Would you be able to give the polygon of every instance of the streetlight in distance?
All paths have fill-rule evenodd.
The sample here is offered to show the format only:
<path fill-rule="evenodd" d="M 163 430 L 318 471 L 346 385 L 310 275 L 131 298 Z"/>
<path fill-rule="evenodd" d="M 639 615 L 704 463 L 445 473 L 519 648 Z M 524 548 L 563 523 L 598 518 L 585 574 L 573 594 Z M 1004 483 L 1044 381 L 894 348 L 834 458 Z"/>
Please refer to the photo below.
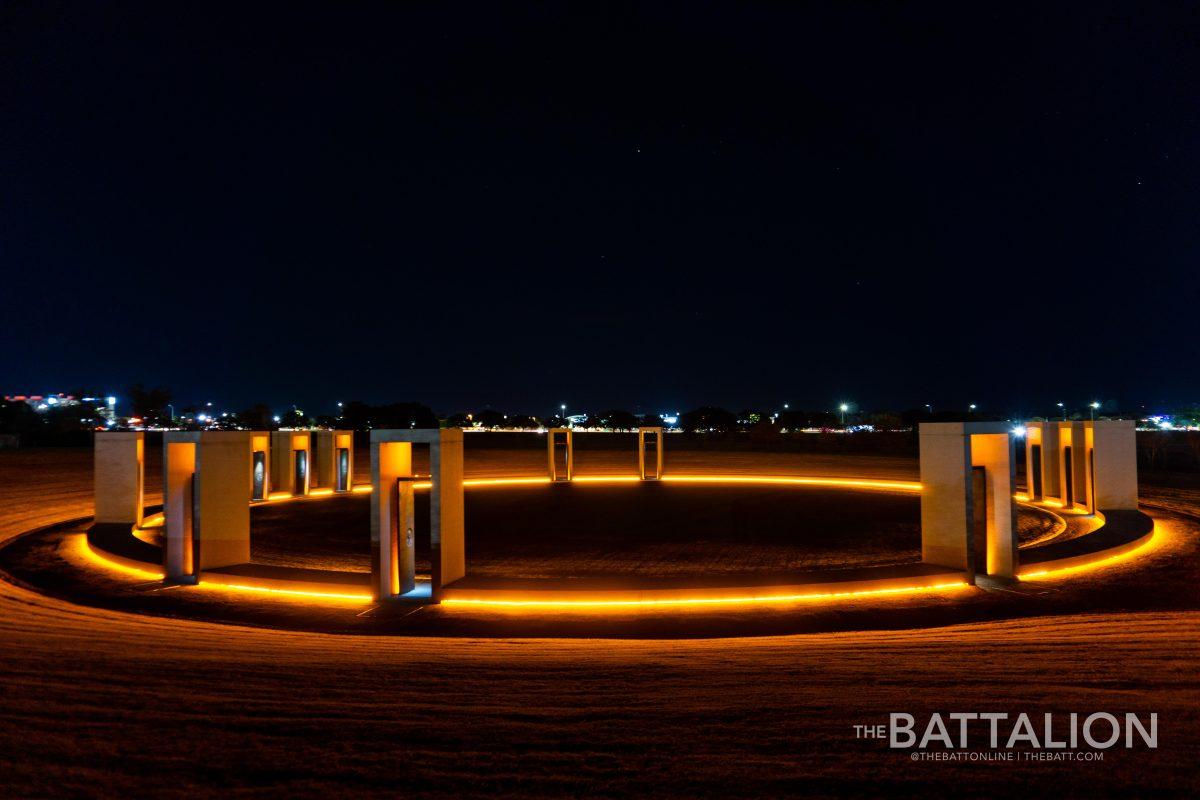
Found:
<path fill-rule="evenodd" d="M 841 424 L 844 429 L 845 426 L 845 413 L 850 409 L 847 403 L 843 403 L 839 405 L 839 410 L 841 414 Z"/>
<path fill-rule="evenodd" d="M 970 404 L 969 405 L 969 411 L 973 414 L 977 408 L 976 404 L 972 403 Z"/>
<path fill-rule="evenodd" d="M 1094 401 L 1089 404 L 1090 413 L 1090 417 L 1094 422 L 1094 414 L 1096 410 L 1100 407 L 1100 403 L 1098 401 Z"/>
<path fill-rule="evenodd" d="M 1065 410 L 1064 403 L 1060 402 L 1057 405 L 1062 415 L 1064 422 L 1066 419 L 1066 415 Z"/>

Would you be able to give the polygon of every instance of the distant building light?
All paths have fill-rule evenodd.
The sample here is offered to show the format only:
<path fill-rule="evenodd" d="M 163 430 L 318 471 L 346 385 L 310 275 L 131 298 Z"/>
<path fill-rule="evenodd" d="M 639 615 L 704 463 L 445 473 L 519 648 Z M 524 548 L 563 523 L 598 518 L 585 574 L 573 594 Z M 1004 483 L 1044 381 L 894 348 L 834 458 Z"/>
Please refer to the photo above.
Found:
<path fill-rule="evenodd" d="M 1018 425 L 1013 428 L 1012 431 L 1013 435 L 1019 438 L 1022 438 L 1026 435 L 1027 431 L 1026 427 Z"/>
<path fill-rule="evenodd" d="M 110 396 L 106 398 L 108 405 L 115 405 L 116 401 L 116 397 L 112 396 Z"/>

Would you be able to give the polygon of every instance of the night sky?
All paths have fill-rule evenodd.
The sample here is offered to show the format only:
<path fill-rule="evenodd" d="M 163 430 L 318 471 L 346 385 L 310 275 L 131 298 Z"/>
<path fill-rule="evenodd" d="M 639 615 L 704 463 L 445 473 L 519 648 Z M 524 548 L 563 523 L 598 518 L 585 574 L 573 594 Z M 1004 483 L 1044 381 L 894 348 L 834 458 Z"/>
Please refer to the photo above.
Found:
<path fill-rule="evenodd" d="M 1113 401 L 1122 408 L 1200 400 L 1197 348 L 1197 264 L 1200 253 L 1200 11 L 1156 4 L 871 6 L 555 4 L 455 5 L 75 4 L 6 3 L 0 15 L 0 393 L 40 393 L 86 387 L 119 394 L 132 381 L 170 386 L 178 402 L 209 401 L 234 409 L 260 400 L 328 414 L 337 400 L 421 401 L 445 412 L 485 407 L 530 413 L 622 407 L 647 413 L 700 405 L 828 408 L 845 399 L 871 410 L 925 405 L 1047 414 L 1056 402 Z"/>

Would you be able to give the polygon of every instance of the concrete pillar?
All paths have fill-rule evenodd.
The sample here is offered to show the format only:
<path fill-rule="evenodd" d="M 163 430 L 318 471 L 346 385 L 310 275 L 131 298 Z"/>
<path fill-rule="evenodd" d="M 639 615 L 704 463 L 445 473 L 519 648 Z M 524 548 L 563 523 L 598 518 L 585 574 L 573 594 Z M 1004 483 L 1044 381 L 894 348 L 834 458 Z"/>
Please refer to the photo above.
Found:
<path fill-rule="evenodd" d="M 1060 459 L 1059 432 L 1057 423 L 1049 422 L 1031 422 L 1026 424 L 1026 476 L 1027 488 L 1030 499 L 1038 502 L 1053 498 L 1061 499 Z M 1039 497 L 1035 492 L 1035 485 L 1033 473 L 1035 469 L 1034 447 L 1040 448 L 1041 478 L 1041 493 Z"/>
<path fill-rule="evenodd" d="M 164 549 L 164 573 L 168 582 L 196 582 L 198 578 L 198 544 L 196 519 L 198 515 L 196 493 L 196 479 L 199 433 L 165 432 L 164 437 L 163 469 Z"/>
<path fill-rule="evenodd" d="M 415 585 L 415 543 L 411 510 L 412 506 L 411 497 L 413 472 L 411 443 L 400 441 L 378 441 L 373 430 L 371 445 L 371 466 L 373 491 L 371 495 L 372 592 L 376 599 L 384 599 L 411 591 Z M 403 497 L 402 480 L 409 494 Z"/>
<path fill-rule="evenodd" d="M 251 501 L 259 501 L 267 499 L 271 490 L 271 481 L 270 436 L 268 432 L 254 432 L 251 438 Z"/>
<path fill-rule="evenodd" d="M 573 431 L 569 428 L 556 428 L 548 430 L 548 470 L 551 481 L 571 481 L 573 473 Z M 559 472 L 557 464 L 556 451 L 560 441 L 565 449 L 565 474 Z"/>
<path fill-rule="evenodd" d="M 297 496 L 307 495 L 310 489 L 312 466 L 311 431 L 292 431 L 283 430 L 271 432 L 272 451 L 271 462 L 271 492 L 282 492 Z"/>
<path fill-rule="evenodd" d="M 1127 510 L 1136 510 L 1138 505 L 1137 460 L 1135 428 L 1133 420 L 1098 420 L 1083 423 L 1087 448 L 1084 456 L 1088 477 L 1087 482 L 1092 511 Z"/>
<path fill-rule="evenodd" d="M 371 431 L 372 497 L 371 528 L 373 593 L 378 600 L 405 594 L 415 586 L 415 544 L 412 526 L 413 444 L 429 446 L 430 485 L 431 600 L 440 601 L 443 587 L 465 576 L 465 516 L 463 486 L 463 431 L 456 429 L 434 430 L 398 429 Z"/>
<path fill-rule="evenodd" d="M 1014 445 L 1007 425 L 992 423 L 923 423 L 920 427 L 920 441 L 922 558 L 924 562 L 963 570 L 973 582 L 977 573 L 1006 579 L 1015 577 L 1017 563 L 1017 540 L 1012 490 Z"/>
<path fill-rule="evenodd" d="M 97 432 L 95 436 L 94 453 L 94 488 L 95 522 L 99 524 L 127 524 L 133 527 L 141 526 L 143 519 L 145 445 L 143 432 Z"/>
<path fill-rule="evenodd" d="M 434 600 L 440 600 L 442 587 L 466 576 L 465 538 L 465 510 L 463 482 L 463 432 L 459 429 L 445 429 L 440 431 L 440 441 L 436 447 L 432 447 L 430 456 L 432 477 L 431 500 L 431 537 L 433 594 Z"/>
<path fill-rule="evenodd" d="M 1089 508 L 1091 503 L 1089 498 L 1090 490 L 1087 466 L 1087 438 L 1083 422 L 1059 421 L 1052 424 L 1058 428 L 1058 461 L 1060 493 L 1059 497 L 1065 508 L 1069 509 L 1074 507 Z"/>
<path fill-rule="evenodd" d="M 351 431 L 320 431 L 312 431 L 312 440 L 313 476 L 316 487 L 337 492 L 351 491 L 353 471 L 353 435 Z"/>
<path fill-rule="evenodd" d="M 639 427 L 638 434 L 639 471 L 641 480 L 657 480 L 661 478 L 663 473 L 663 454 L 664 450 L 663 431 L 662 427 Z M 655 463 L 652 473 L 648 475 L 646 465 L 646 454 L 645 441 L 647 433 L 653 436 L 656 453 Z"/>
<path fill-rule="evenodd" d="M 986 491 L 984 499 L 972 494 L 971 504 L 986 503 L 986 560 L 984 564 L 975 563 L 974 567 L 977 572 L 982 571 L 991 576 L 1009 579 L 1015 578 L 1019 564 L 1017 530 L 1013 492 L 1014 458 L 1015 444 L 1006 425 L 1002 433 L 976 433 L 970 435 L 971 464 L 972 468 L 983 468 Z M 976 481 L 973 490 L 979 485 Z"/>
<path fill-rule="evenodd" d="M 164 434 L 164 496 L 165 530 L 164 567 L 168 581 L 195 582 L 204 569 L 245 563 L 250 560 L 249 502 L 252 489 L 253 433 L 237 431 L 205 431 L 201 432 L 168 432 Z"/>

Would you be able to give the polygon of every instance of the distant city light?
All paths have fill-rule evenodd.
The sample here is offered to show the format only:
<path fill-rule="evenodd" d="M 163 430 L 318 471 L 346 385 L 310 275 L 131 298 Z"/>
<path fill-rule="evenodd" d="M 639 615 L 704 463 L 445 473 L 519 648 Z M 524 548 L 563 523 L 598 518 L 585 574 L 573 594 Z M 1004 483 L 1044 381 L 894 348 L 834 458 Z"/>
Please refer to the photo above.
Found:
<path fill-rule="evenodd" d="M 116 397 L 112 396 L 110 396 L 106 398 L 106 400 L 108 405 L 115 405 L 116 401 Z"/>
<path fill-rule="evenodd" d="M 1025 426 L 1017 425 L 1012 430 L 1013 435 L 1019 438 L 1023 438 L 1026 434 L 1027 430 Z"/>

